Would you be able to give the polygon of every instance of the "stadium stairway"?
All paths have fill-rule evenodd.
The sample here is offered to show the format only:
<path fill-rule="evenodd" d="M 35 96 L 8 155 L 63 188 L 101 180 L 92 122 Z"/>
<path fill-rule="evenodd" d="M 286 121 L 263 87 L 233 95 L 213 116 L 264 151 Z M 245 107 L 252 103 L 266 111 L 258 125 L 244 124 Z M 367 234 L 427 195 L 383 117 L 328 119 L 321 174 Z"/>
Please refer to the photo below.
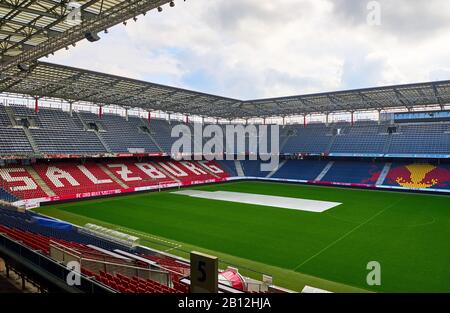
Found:
<path fill-rule="evenodd" d="M 289 139 L 289 137 L 285 130 L 286 126 L 285 124 L 281 129 L 280 132 L 280 140 L 281 138 L 280 144 L 280 148 L 279 146 L 280 151 L 284 151 L 284 149 Z"/>
<path fill-rule="evenodd" d="M 108 144 L 107 143 L 102 137 L 103 136 L 100 136 L 99 132 L 95 130 L 93 130 L 93 132 L 97 137 L 104 148 L 108 153 L 112 153 L 112 151 Z"/>
<path fill-rule="evenodd" d="M 218 179 L 222 179 L 227 178 L 233 175 L 220 163 L 216 161 L 200 161 L 199 164 L 206 168 L 208 172 L 210 172 L 215 177 Z"/>
<path fill-rule="evenodd" d="M 336 139 L 337 136 L 336 135 L 332 135 L 329 143 L 324 152 L 325 153 L 330 153 L 330 150 L 331 152 L 333 146 L 334 146 Z"/>
<path fill-rule="evenodd" d="M 33 152 L 37 154 L 40 153 L 40 150 L 32 135 L 30 131 L 27 127 L 23 127 L 23 129 L 24 133 L 28 140 L 33 150 Z"/>
<path fill-rule="evenodd" d="M 203 168 L 205 167 L 199 164 L 199 162 L 189 161 L 181 161 L 176 164 L 176 165 L 186 173 L 188 173 L 188 177 L 184 177 L 180 180 L 189 184 L 193 181 L 205 181 L 218 178 L 218 176 L 212 176 L 210 172 Z"/>
<path fill-rule="evenodd" d="M 6 106 L 4 107 L 11 124 L 13 127 L 16 126 L 16 122 L 14 117 L 14 113 L 12 108 L 8 106 Z"/>
<path fill-rule="evenodd" d="M 130 188 L 124 182 L 117 177 L 110 171 L 108 167 L 101 163 L 97 163 L 97 164 L 104 173 L 108 175 L 108 177 L 121 186 L 122 188 L 126 189 Z"/>
<path fill-rule="evenodd" d="M 170 178 L 177 183 L 181 183 L 181 181 L 174 175 L 164 168 L 165 167 L 160 166 L 158 162 L 151 162 L 155 167 L 168 177 Z"/>
<path fill-rule="evenodd" d="M 392 135 L 390 134 L 385 135 L 388 136 L 383 148 L 382 151 L 383 154 L 387 154 L 389 152 L 392 142 Z"/>
<path fill-rule="evenodd" d="M 84 131 L 85 130 L 89 129 L 86 123 L 83 119 L 81 115 L 81 114 L 77 113 L 79 112 L 73 111 L 72 113 L 72 117 L 80 122 L 83 127 Z"/>
<path fill-rule="evenodd" d="M 286 164 L 287 160 L 283 160 L 279 163 L 278 167 L 271 172 L 266 176 L 266 178 L 270 178 L 278 172 L 278 170 L 279 170 Z"/>
<path fill-rule="evenodd" d="M 382 169 L 383 165 L 382 163 L 378 163 L 355 161 L 341 161 L 334 163 L 321 180 L 325 182 L 336 183 L 361 184 L 374 185 L 378 178 Z"/>
<path fill-rule="evenodd" d="M 315 181 L 321 181 L 332 167 L 333 166 L 335 162 L 334 161 L 330 161 L 321 172 L 315 179 Z"/>
<path fill-rule="evenodd" d="M 160 184 L 164 184 L 170 182 L 167 176 L 163 175 L 159 172 L 151 177 L 145 173 L 138 167 L 137 163 L 129 160 L 116 160 L 111 162 L 103 162 L 105 166 L 109 168 L 110 172 L 125 183 L 125 184 L 131 188 L 139 188 L 144 187 L 157 186 Z M 143 162 L 150 165 L 152 165 L 148 162 Z M 124 173 L 124 168 L 125 170 L 126 173 Z"/>
<path fill-rule="evenodd" d="M 36 171 L 32 166 L 25 166 L 25 168 L 26 170 L 42 190 L 50 197 L 56 196 L 56 194 L 47 184 Z"/>
<path fill-rule="evenodd" d="M 205 166 L 205 163 L 201 161 L 197 163 L 203 168 L 201 169 L 203 169 L 207 171 L 208 173 L 212 175 L 216 178 L 220 178 L 220 176 L 219 176 L 215 173 L 207 166 Z"/>
<path fill-rule="evenodd" d="M 153 143 L 159 150 L 160 152 L 164 153 L 164 151 L 155 138 L 149 133 L 145 133 L 150 139 Z M 140 117 L 141 126 L 149 126 L 147 120 L 147 123 L 141 118 Z M 150 122 L 151 124 L 151 121 Z"/>
<path fill-rule="evenodd" d="M 245 176 L 242 166 L 241 162 L 238 160 L 236 160 L 234 161 L 236 170 L 238 177 L 243 177 Z"/>
<path fill-rule="evenodd" d="M 242 167 L 246 177 L 257 177 L 266 178 L 270 171 L 264 171 L 262 167 L 262 164 L 268 164 L 268 162 L 257 161 L 247 160 L 243 160 L 239 162 L 242 164 Z"/>
<path fill-rule="evenodd" d="M 392 165 L 393 164 L 388 162 L 388 163 L 385 164 L 382 171 L 381 172 L 379 177 L 377 181 L 376 180 L 376 185 L 382 185 L 386 178 L 391 168 Z"/>
<path fill-rule="evenodd" d="M 234 160 L 217 160 L 219 161 L 215 161 L 229 174 L 230 177 L 237 177 L 238 175 L 235 167 L 235 163 Z"/>
<path fill-rule="evenodd" d="M 72 114 L 72 118 L 76 120 L 76 122 L 79 122 L 85 131 L 88 131 L 89 129 L 88 125 L 86 123 L 81 114 L 75 111 L 73 111 Z M 100 135 L 97 131 L 93 130 L 94 135 L 95 134 L 99 141 L 102 145 L 105 150 L 106 151 L 110 153 L 112 152 L 110 148 L 103 138 Z"/>

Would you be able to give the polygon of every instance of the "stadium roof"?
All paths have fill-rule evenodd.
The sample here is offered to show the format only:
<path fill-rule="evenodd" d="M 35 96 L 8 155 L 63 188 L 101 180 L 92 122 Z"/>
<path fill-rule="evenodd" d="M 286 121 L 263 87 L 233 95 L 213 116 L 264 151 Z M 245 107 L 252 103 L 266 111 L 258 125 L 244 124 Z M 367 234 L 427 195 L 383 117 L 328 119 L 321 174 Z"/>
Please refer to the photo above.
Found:
<path fill-rule="evenodd" d="M 69 102 L 76 102 L 80 101 L 93 103 L 99 105 L 115 105 L 131 108 L 139 108 L 150 111 L 162 111 L 170 113 L 176 113 L 228 119 L 243 118 L 300 115 L 322 113 L 362 111 L 433 106 L 440 106 L 441 108 L 450 103 L 450 81 L 443 81 L 381 87 L 323 93 L 246 101 L 218 96 L 142 81 L 49 63 L 39 62 L 27 72 L 22 72 L 16 68 L 14 75 L 7 75 L 0 80 L 0 92 L 6 92 L 29 95 L 39 97 L 63 99 Z"/>
<path fill-rule="evenodd" d="M 245 101 L 110 75 L 75 68 L 36 61 L 40 58 L 84 39 L 89 32 L 95 34 L 124 21 L 170 2 L 170 0 L 77 0 L 81 16 L 80 22 L 68 22 L 70 14 L 75 12 L 67 5 L 76 1 L 60 0 L 0 0 L 0 91 L 42 97 L 63 99 L 70 102 L 84 101 L 100 105 L 116 105 L 147 110 L 231 119 L 240 118 L 283 116 L 350 111 L 421 107 L 438 105 L 442 108 L 450 102 L 450 81 L 433 82 L 345 91 Z"/>
<path fill-rule="evenodd" d="M 30 95 L 41 98 L 42 97 L 63 99 L 69 102 L 76 102 L 80 101 L 89 102 L 100 105 L 117 105 L 132 108 L 140 108 L 150 111 L 155 111 L 159 110 L 171 113 L 196 114 L 206 116 L 226 117 L 229 111 L 241 104 L 241 101 L 233 99 L 151 83 L 117 76 L 48 63 L 38 62 L 35 67 L 31 68 L 30 72 L 22 73 L 17 69 L 15 74 L 0 80 L 0 92 L 7 92 Z"/>
<path fill-rule="evenodd" d="M 391 110 L 403 108 L 410 109 L 431 106 L 435 107 L 438 106 L 443 110 L 450 102 L 450 80 L 445 81 L 440 81 L 378 87 L 340 91 L 274 98 L 246 101 L 247 106 L 254 105 L 255 107 L 264 108 L 266 114 L 271 115 L 276 112 L 282 112 L 278 115 L 307 114 L 316 113 L 349 112 L 379 110 Z"/>
<path fill-rule="evenodd" d="M 86 33 L 90 32 L 95 34 L 108 28 L 169 2 L 171 0 L 78 0 L 74 1 L 64 0 L 0 0 L 0 68 L 2 72 L 19 64 L 26 64 L 77 42 L 85 38 Z"/>

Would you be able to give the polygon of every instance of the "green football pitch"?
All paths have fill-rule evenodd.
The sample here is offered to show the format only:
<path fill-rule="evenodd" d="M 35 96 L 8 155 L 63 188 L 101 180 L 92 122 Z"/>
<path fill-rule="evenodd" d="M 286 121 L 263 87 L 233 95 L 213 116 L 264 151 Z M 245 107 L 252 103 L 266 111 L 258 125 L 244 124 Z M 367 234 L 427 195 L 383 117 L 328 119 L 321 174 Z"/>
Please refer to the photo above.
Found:
<path fill-rule="evenodd" d="M 222 260 L 221 267 L 230 264 L 239 267 L 243 274 L 260 278 L 260 273 L 272 275 L 274 284 L 299 291 L 306 285 L 322 288 L 337 292 L 450 292 L 450 197 L 432 195 L 310 186 L 262 182 L 234 182 L 230 183 L 187 188 L 208 191 L 229 191 L 337 202 L 342 204 L 321 213 L 317 213 L 264 206 L 197 198 L 174 194 L 173 190 L 67 203 L 35 209 L 40 213 L 81 225 L 93 223 L 122 231 L 141 238 L 141 244 L 184 257 L 193 249 L 216 255 Z M 366 268 L 370 261 L 378 261 L 381 267 L 381 286 L 368 286 L 366 279 L 370 271 Z"/>

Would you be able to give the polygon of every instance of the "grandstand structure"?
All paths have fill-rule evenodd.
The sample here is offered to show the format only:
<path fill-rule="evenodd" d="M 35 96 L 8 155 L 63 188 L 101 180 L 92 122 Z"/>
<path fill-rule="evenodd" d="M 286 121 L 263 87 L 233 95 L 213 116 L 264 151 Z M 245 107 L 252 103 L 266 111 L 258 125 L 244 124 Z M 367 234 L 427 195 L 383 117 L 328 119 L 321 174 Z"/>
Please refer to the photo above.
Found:
<path fill-rule="evenodd" d="M 42 1 L 30 0 L 18 2 L 18 1 L 7 0 L 0 3 L 0 12 L 2 16 L 0 37 L 1 41 L 0 52 L 0 69 L 3 79 L 13 80 L 17 79 L 18 73 L 31 67 L 39 59 L 71 45 L 75 45 L 78 41 L 90 37 L 95 37 L 98 33 L 127 20 L 138 16 L 170 2 L 169 0 L 133 0 L 129 1 L 117 0 L 93 0 L 76 2 L 77 6 L 73 6 L 67 1 L 54 1 L 46 0 Z"/>
<path fill-rule="evenodd" d="M 9 101 L 0 105 L 0 232 L 0 248 L 18 250 L 21 257 L 51 273 L 61 273 L 61 263 L 71 259 L 82 261 L 83 292 L 182 293 L 190 289 L 182 280 L 190 275 L 187 261 L 155 250 L 131 247 L 84 232 L 81 228 L 29 212 L 17 212 L 17 208 L 31 208 L 50 202 L 96 197 L 247 179 L 440 193 L 450 193 L 450 81 L 441 81 L 255 100 L 241 100 L 38 61 L 38 59 L 129 19 L 166 4 L 171 1 L 133 0 L 80 1 L 82 20 L 79 24 L 68 24 L 66 20 L 71 11 L 62 2 L 29 0 L 24 2 L 6 1 L 0 3 L 1 22 L 0 35 L 0 93 L 7 97 L 25 96 L 34 100 L 30 107 Z M 202 117 L 203 125 L 247 122 L 256 119 L 265 125 L 267 119 L 278 117 L 283 120 L 280 126 L 280 166 L 271 172 L 261 172 L 261 160 L 236 160 L 232 159 L 181 161 L 173 159 L 171 130 L 174 125 L 183 124 L 192 130 L 198 121 L 190 121 L 189 117 Z M 275 287 L 262 284 L 251 290 L 232 269 L 227 269 L 237 285 L 223 285 L 221 290 L 231 292 L 251 291 L 266 292 Z M 378 112 L 378 120 L 355 120 L 355 113 Z M 40 103 L 55 99 L 65 102 L 68 109 L 48 107 Z M 329 116 L 337 113 L 350 115 L 348 121 L 329 122 Z M 325 122 L 307 123 L 307 116 L 323 116 Z M 104 113 L 109 106 L 119 108 L 123 114 Z M 286 125 L 285 119 L 294 116 L 304 120 Z M 58 288 L 58 281 L 44 281 L 47 288 Z M 153 118 L 151 112 L 164 112 L 169 118 Z M 169 119 L 172 114 L 186 116 L 184 121 Z M 88 111 L 75 109 L 79 103 L 92 108 Z M 78 289 L 64 286 L 66 292 Z M 10 258 L 19 256 L 10 252 Z"/>

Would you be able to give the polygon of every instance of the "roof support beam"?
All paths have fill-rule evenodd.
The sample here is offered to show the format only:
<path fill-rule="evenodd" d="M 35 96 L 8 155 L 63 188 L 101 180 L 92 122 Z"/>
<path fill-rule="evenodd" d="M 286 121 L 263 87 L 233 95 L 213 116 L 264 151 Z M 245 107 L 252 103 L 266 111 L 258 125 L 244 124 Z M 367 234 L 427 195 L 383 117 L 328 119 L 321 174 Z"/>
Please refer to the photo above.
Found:
<path fill-rule="evenodd" d="M 328 94 L 328 100 L 329 98 L 332 103 L 333 103 L 339 108 L 343 110 L 350 110 L 348 109 L 352 110 L 354 108 L 349 108 L 344 105 L 343 104 L 341 100 L 330 94 L 329 96 Z"/>
<path fill-rule="evenodd" d="M 243 101 L 136 80 L 48 63 L 38 62 L 35 68 L 31 67 L 30 71 L 21 72 L 16 68 L 1 74 L 0 91 L 42 97 L 54 97 L 71 101 L 85 101 L 110 105 L 127 106 L 145 110 L 160 111 L 203 116 L 211 116 L 221 118 L 244 118 L 318 114 L 341 112 L 374 110 L 378 109 L 443 105 L 450 97 L 450 81 L 435 82 L 370 89 L 370 94 L 365 94 L 365 89 L 291 97 Z"/>
<path fill-rule="evenodd" d="M 51 30 L 47 30 L 43 27 L 42 27 L 28 23 L 24 23 L 16 20 L 11 20 L 5 21 L 7 20 L 2 20 L 3 23 L 6 24 L 10 24 L 33 29 L 36 31 L 40 31 L 44 32 L 51 31 L 58 33 L 60 33 L 59 31 Z M 0 27 L 2 24 L 0 21 Z"/>
<path fill-rule="evenodd" d="M 444 106 L 444 105 L 441 97 L 437 88 L 436 84 L 432 83 L 432 86 L 434 94 L 437 100 L 437 102 L 441 108 L 442 111 Z"/>
<path fill-rule="evenodd" d="M 115 95 L 111 95 L 103 98 L 104 101 L 110 101 L 120 103 L 130 98 L 130 97 L 129 93 L 128 95 L 116 98 L 115 97 L 114 99 Z M 140 95 L 151 88 L 150 86 L 145 86 L 145 87 L 134 89 L 129 92 L 131 93 Z"/>
<path fill-rule="evenodd" d="M 108 90 L 110 89 L 114 90 L 114 86 L 120 83 L 121 81 L 117 79 L 117 80 L 108 83 L 100 86 L 99 85 L 98 89 L 94 87 L 95 88 L 86 88 L 88 92 L 89 91 L 94 91 L 87 94 L 77 98 L 77 101 L 88 101 L 97 95 L 100 95 L 100 97 L 93 102 L 103 102 L 103 98 L 101 96 L 103 94 L 104 90 Z M 118 94 L 118 92 L 113 90 L 112 94 Z"/>
<path fill-rule="evenodd" d="M 409 109 L 411 106 L 410 102 L 406 99 L 404 95 L 396 88 L 393 88 L 394 92 L 398 101 L 404 105 L 405 107 Z"/>
<path fill-rule="evenodd" d="M 46 12 L 42 11 L 36 11 L 36 17 L 29 22 L 15 31 L 20 32 L 28 28 L 30 31 L 29 35 L 14 45 L 5 50 L 2 50 L 2 54 L 7 54 L 8 50 L 13 49 L 17 47 L 21 44 L 28 41 L 31 37 L 43 32 L 44 28 L 38 29 L 33 34 L 30 30 L 34 28 L 29 28 L 29 26 L 34 25 L 44 16 Z M 12 15 L 4 22 L 6 23 L 14 17 L 22 12 L 26 12 L 27 7 L 28 7 L 36 2 L 36 0 L 30 0 L 32 1 L 24 0 L 21 5 L 17 6 L 13 6 L 13 10 L 11 11 Z M 60 22 L 63 19 L 57 19 L 56 21 L 45 27 L 49 28 Z M 53 3 L 53 7 L 49 8 L 50 10 L 62 5 L 63 4 L 59 4 Z M 27 12 L 30 13 L 32 12 Z"/>
<path fill-rule="evenodd" d="M 134 96 L 125 96 L 121 102 L 126 105 L 143 107 L 141 108 L 146 109 L 148 109 L 148 103 L 150 103 L 149 98 L 151 99 L 151 103 L 152 101 L 159 111 L 160 110 L 166 110 L 166 108 L 167 107 L 160 105 L 168 101 L 160 99 L 156 99 L 155 96 L 154 96 L 150 94 L 142 93 Z M 173 95 L 174 94 L 178 91 L 173 91 Z M 167 93 L 166 95 L 166 99 L 168 97 Z M 151 87 L 149 87 L 149 90 L 151 90 Z"/>
<path fill-rule="evenodd" d="M 362 100 L 362 102 L 371 103 L 377 104 L 379 106 L 377 107 L 382 107 L 386 106 L 377 100 L 371 98 L 365 94 L 361 92 L 357 93 L 359 94 Z"/>
<path fill-rule="evenodd" d="M 170 1 L 171 0 L 130 0 L 123 1 L 107 10 L 104 11 L 103 14 L 94 19 L 86 19 L 79 25 L 74 26 L 57 36 L 50 38 L 43 43 L 36 46 L 32 49 L 22 53 L 11 61 L 1 64 L 0 71 L 5 71 L 22 63 L 33 61 L 83 39 L 86 31 L 99 32 L 103 30 L 135 16 L 155 8 Z M 99 0 L 93 0 L 83 4 L 82 9 L 88 5 Z M 55 25 L 65 16 L 61 16 L 60 19 L 55 20 Z"/>
<path fill-rule="evenodd" d="M 22 80 L 17 78 L 13 79 L 10 78 L 11 82 L 12 83 L 7 84 L 4 88 L 0 90 L 0 92 L 4 92 L 17 85 L 21 83 L 22 81 Z"/>
<path fill-rule="evenodd" d="M 0 8 L 10 9 L 20 11 L 18 12 L 23 12 L 32 14 L 38 16 L 42 16 L 50 18 L 58 19 L 62 16 L 55 13 L 52 13 L 48 11 L 47 12 L 28 8 L 31 4 L 36 2 L 36 0 L 33 1 L 28 1 L 27 6 L 22 7 L 20 6 L 15 6 L 9 3 L 5 2 L 0 2 Z M 56 7 L 61 6 L 61 4 L 57 4 L 59 5 L 53 6 Z"/>
<path fill-rule="evenodd" d="M 49 82 L 47 85 L 41 86 L 33 90 L 33 92 L 37 93 L 40 91 L 41 94 L 46 96 L 48 97 L 52 97 L 56 94 L 55 93 L 69 87 L 71 82 L 81 78 L 83 76 L 83 72 L 81 72 L 74 75 L 57 82 Z M 47 91 L 45 88 L 51 87 L 56 85 L 57 87 L 51 89 Z"/>

